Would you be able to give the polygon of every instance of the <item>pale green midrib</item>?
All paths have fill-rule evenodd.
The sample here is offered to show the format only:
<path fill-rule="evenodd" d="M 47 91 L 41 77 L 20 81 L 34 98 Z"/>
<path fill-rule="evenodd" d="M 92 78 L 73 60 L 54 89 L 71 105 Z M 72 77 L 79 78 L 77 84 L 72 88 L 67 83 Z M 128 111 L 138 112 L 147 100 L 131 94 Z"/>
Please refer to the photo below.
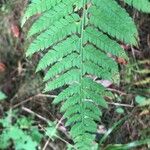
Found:
<path fill-rule="evenodd" d="M 84 73 L 83 70 L 83 45 L 84 31 L 85 22 L 84 22 L 86 15 L 86 7 L 85 9 L 86 0 L 82 0 L 83 7 L 83 11 L 81 23 L 81 29 L 80 33 L 81 31 L 80 36 L 81 34 L 80 41 L 80 58 L 81 56 L 80 60 L 81 66 L 80 72 L 81 70 L 80 77 L 80 85 L 81 83 L 80 88 L 80 103 L 81 107 L 79 108 L 82 110 L 80 110 L 82 118 L 82 122 L 84 125 L 84 108 L 83 110 L 84 106 L 84 102 L 83 95 L 82 96 L 84 88 L 82 82 Z"/>

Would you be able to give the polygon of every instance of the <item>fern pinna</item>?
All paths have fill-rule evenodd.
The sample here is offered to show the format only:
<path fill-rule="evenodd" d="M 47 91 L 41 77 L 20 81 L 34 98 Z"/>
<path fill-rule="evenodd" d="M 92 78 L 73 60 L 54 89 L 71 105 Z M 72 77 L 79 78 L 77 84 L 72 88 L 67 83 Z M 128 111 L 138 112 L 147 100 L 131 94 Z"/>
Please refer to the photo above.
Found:
<path fill-rule="evenodd" d="M 119 74 L 117 62 L 112 58 L 116 57 L 120 57 L 126 60 L 128 59 L 123 49 L 118 42 L 123 42 L 132 45 L 136 45 L 138 35 L 136 27 L 134 23 L 125 10 L 114 0 L 33 0 L 27 8 L 22 21 L 22 25 L 32 16 L 38 14 L 39 18 L 34 22 L 29 31 L 28 37 L 37 36 L 30 45 L 25 55 L 30 56 L 37 52 L 42 52 L 43 56 L 39 62 L 37 67 L 37 71 L 48 69 L 43 81 L 47 83 L 44 92 L 47 92 L 64 86 L 65 89 L 55 98 L 54 102 L 55 104 L 62 103 L 61 111 L 65 113 L 63 117 L 67 119 L 66 126 L 71 126 L 70 134 L 72 137 L 75 144 L 75 148 L 81 150 L 90 150 L 94 140 L 97 127 L 96 121 L 99 121 L 102 114 L 101 108 L 107 108 L 108 106 L 104 98 L 105 96 L 113 97 L 112 93 L 108 91 L 105 87 L 96 82 L 92 77 L 96 77 L 100 79 L 112 81 L 117 84 L 119 83 Z M 145 2 L 150 6 L 149 0 L 143 0 L 143 5 L 141 0 L 125 0 L 128 4 L 133 6 L 140 10 L 148 11 Z"/>

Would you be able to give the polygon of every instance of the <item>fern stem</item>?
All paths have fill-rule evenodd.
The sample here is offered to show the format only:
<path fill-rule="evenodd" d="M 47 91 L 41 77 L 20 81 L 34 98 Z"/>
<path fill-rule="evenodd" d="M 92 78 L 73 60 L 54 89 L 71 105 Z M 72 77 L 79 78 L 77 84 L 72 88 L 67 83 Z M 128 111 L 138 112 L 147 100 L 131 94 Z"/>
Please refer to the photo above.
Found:
<path fill-rule="evenodd" d="M 86 0 L 82 0 L 83 5 L 83 9 L 81 21 L 81 29 L 80 33 L 81 31 L 80 38 L 80 59 L 81 57 L 80 61 L 81 60 L 80 64 L 81 62 L 81 67 L 80 82 L 81 83 L 80 90 L 80 96 L 81 94 L 80 101 L 81 101 L 80 106 L 81 104 L 80 110 L 82 118 L 82 123 L 84 123 L 84 108 L 83 95 L 82 97 L 83 93 L 83 89 L 84 89 L 82 82 L 83 76 L 84 75 L 83 68 L 83 44 L 84 32 L 85 20 L 84 22 L 86 15 L 85 10 L 86 12 L 85 3 L 86 5 Z"/>

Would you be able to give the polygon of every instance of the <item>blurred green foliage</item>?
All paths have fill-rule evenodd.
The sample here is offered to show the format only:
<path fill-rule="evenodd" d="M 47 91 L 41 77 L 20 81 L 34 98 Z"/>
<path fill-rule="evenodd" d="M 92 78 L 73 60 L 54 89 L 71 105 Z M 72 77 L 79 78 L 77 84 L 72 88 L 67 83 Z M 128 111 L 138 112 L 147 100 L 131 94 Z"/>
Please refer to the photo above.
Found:
<path fill-rule="evenodd" d="M 36 150 L 38 145 L 40 144 L 42 138 L 42 134 L 39 132 L 38 128 L 33 125 L 34 123 L 33 118 L 29 118 L 25 116 L 22 116 L 18 117 L 19 112 L 15 110 L 13 111 L 8 111 L 2 119 L 0 119 L 0 125 L 1 125 L 3 130 L 2 131 L 0 135 L 0 149 L 7 149 L 10 147 L 12 147 L 12 149 L 19 150 Z"/>
<path fill-rule="evenodd" d="M 2 100 L 6 99 L 6 95 L 1 91 L 0 92 L 0 101 L 2 101 Z"/>

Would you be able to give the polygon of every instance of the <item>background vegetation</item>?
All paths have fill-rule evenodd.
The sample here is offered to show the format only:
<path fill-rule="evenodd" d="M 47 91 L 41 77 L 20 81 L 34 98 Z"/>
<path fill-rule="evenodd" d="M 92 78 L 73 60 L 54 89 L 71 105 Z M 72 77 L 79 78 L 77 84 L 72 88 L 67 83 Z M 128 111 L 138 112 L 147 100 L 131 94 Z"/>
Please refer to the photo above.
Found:
<path fill-rule="evenodd" d="M 20 22 L 23 11 L 27 3 L 27 0 L 23 1 L 17 0 L 1 0 L 0 3 L 0 76 L 0 89 L 5 95 L 0 92 L 0 149 L 34 149 L 37 147 L 44 150 L 46 149 L 59 150 L 66 149 L 66 145 L 69 146 L 68 143 L 72 143 L 67 133 L 67 130 L 64 126 L 64 121 L 58 107 L 51 104 L 52 100 L 58 92 L 58 91 L 48 94 L 50 95 L 41 94 L 43 87 L 42 83 L 43 71 L 35 75 L 35 68 L 40 54 L 34 56 L 32 62 L 25 57 L 25 50 L 29 44 L 24 40 L 28 26 L 22 29 L 20 27 Z M 136 11 L 126 7 L 135 20 L 140 34 L 140 42 L 139 47 L 131 47 L 127 45 L 122 45 L 126 50 L 129 55 L 130 63 L 127 64 L 122 58 L 118 58 L 118 62 L 120 67 L 121 79 L 121 85 L 117 87 L 111 83 L 103 81 L 105 86 L 115 93 L 115 98 L 109 105 L 109 110 L 105 110 L 97 132 L 97 142 L 105 147 L 109 144 L 118 144 L 120 143 L 125 144 L 134 141 L 138 141 L 150 138 L 150 112 L 149 108 L 150 82 L 149 74 L 150 64 L 150 15 L 140 14 Z M 135 149 L 148 150 L 148 145 L 146 144 Z"/>

